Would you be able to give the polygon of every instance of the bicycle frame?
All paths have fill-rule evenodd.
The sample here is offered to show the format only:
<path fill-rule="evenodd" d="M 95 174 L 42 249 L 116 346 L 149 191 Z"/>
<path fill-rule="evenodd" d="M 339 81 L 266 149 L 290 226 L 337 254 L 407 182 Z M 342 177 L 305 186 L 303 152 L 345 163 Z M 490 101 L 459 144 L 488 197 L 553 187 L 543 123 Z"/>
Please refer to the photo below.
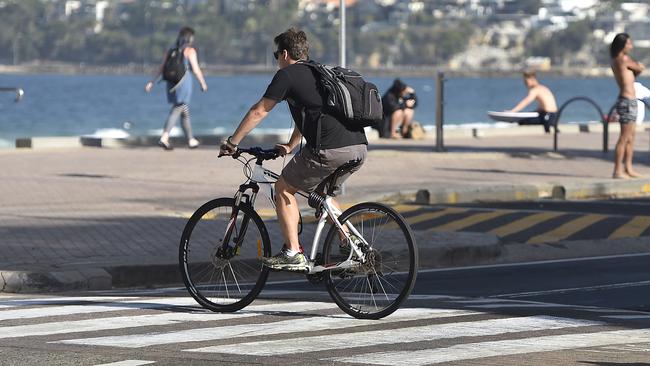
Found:
<path fill-rule="evenodd" d="M 323 202 L 322 209 L 318 219 L 309 258 L 309 270 L 306 274 L 313 274 L 334 269 L 346 269 L 356 267 L 361 263 L 365 263 L 366 256 L 350 238 L 350 232 L 362 241 L 364 245 L 369 245 L 350 221 L 346 222 L 346 226 L 348 230 L 345 230 L 338 219 L 342 212 L 332 203 L 332 197 L 326 196 Z M 274 185 L 280 176 L 276 173 L 263 167 L 260 161 L 255 163 L 249 182 L 241 185 L 235 196 L 235 207 L 238 207 L 243 199 L 254 208 L 258 193 L 268 198 L 275 209 L 275 192 Z M 320 238 L 327 222 L 329 217 L 343 235 L 347 238 L 351 248 L 349 256 L 345 261 L 336 263 L 329 263 L 321 265 L 315 265 L 319 247 Z M 244 222 L 240 231 L 240 239 L 246 229 L 247 223 Z M 231 230 L 227 229 L 224 243 L 228 242 Z M 308 198 L 309 194 L 303 191 L 298 191 L 298 194 L 303 197 Z M 235 208 L 231 222 L 233 222 L 238 212 Z M 354 253 L 358 259 L 353 261 L 352 256 Z M 249 190 L 253 192 L 249 195 L 245 192 Z M 240 241 L 236 244 L 240 246 Z"/>

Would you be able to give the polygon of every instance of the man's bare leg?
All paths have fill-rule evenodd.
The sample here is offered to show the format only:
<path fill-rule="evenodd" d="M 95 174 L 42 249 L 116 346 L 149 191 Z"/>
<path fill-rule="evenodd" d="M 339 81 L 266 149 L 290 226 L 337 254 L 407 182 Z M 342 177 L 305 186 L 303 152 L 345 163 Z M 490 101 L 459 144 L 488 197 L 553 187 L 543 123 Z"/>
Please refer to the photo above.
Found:
<path fill-rule="evenodd" d="M 390 128 L 391 138 L 399 138 L 402 136 L 396 132 L 397 127 L 403 123 L 404 117 L 404 111 L 402 110 L 397 110 L 391 115 Z"/>
<path fill-rule="evenodd" d="M 633 123 L 629 123 L 630 127 L 628 142 L 626 146 L 624 162 L 625 164 L 625 171 L 630 177 L 637 178 L 641 177 L 641 175 L 635 171 L 632 167 L 632 163 L 634 151 L 634 144 L 636 132 L 636 125 Z"/>
<path fill-rule="evenodd" d="M 615 164 L 613 176 L 615 178 L 629 178 L 624 169 L 624 160 L 626 156 L 627 147 L 630 136 L 630 128 L 634 128 L 634 123 L 622 123 L 620 135 L 616 145 L 615 152 Z"/>
<path fill-rule="evenodd" d="M 298 234 L 299 214 L 299 207 L 295 196 L 297 189 L 286 183 L 282 176 L 275 184 L 276 194 L 275 200 L 276 204 L 276 210 L 280 226 L 284 239 L 286 247 L 294 251 L 300 251 L 300 247 Z"/>

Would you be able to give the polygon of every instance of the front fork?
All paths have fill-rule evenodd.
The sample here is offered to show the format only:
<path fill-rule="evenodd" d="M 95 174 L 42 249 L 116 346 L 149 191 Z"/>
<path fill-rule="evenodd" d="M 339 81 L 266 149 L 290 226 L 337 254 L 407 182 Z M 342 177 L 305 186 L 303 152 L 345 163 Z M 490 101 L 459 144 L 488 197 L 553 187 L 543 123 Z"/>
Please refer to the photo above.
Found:
<path fill-rule="evenodd" d="M 240 210 L 239 208 L 242 203 L 252 206 L 254 204 L 257 194 L 256 187 L 251 187 L 242 185 L 235 196 L 235 200 L 227 227 L 221 245 L 216 248 L 215 256 L 222 259 L 229 259 L 238 254 L 244 239 L 250 219 L 249 215 L 244 215 L 239 229 L 235 232 L 237 220 Z M 247 188 L 253 188 L 251 195 L 244 193 Z M 232 237 L 233 246 L 229 245 Z"/>

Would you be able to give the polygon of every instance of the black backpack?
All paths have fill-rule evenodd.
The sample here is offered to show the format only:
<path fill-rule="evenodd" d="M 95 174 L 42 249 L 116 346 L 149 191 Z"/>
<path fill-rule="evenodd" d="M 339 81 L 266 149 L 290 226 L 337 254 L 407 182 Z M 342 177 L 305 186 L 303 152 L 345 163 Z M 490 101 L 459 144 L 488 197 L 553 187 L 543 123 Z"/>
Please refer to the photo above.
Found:
<path fill-rule="evenodd" d="M 319 85 L 326 99 L 325 113 L 338 117 L 346 126 L 352 129 L 359 129 L 368 126 L 374 126 L 383 119 L 383 111 L 380 93 L 377 87 L 372 83 L 365 81 L 360 74 L 350 69 L 339 67 L 333 67 L 310 60 L 298 62 L 312 68 L 318 76 Z"/>
<path fill-rule="evenodd" d="M 183 49 L 176 47 L 169 49 L 164 65 L 162 75 L 163 79 L 173 84 L 177 84 L 181 81 L 185 74 L 187 70 L 184 61 Z"/>

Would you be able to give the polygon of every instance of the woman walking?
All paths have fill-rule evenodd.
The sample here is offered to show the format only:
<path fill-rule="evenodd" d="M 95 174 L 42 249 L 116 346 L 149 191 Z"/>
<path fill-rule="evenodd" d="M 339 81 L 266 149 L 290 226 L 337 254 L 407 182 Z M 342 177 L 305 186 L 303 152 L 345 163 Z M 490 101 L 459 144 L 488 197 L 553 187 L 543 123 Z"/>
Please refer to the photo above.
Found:
<path fill-rule="evenodd" d="M 169 139 L 171 130 L 180 117 L 183 130 L 187 139 L 189 148 L 195 148 L 199 146 L 199 141 L 195 139 L 192 133 L 189 108 L 193 84 L 191 74 L 195 75 L 199 82 L 202 91 L 207 91 L 207 85 L 198 63 L 198 59 L 196 50 L 193 45 L 195 31 L 189 27 L 183 27 L 179 32 L 175 46 L 165 53 L 163 61 L 151 80 L 145 85 L 145 91 L 150 92 L 156 80 L 162 75 L 167 83 L 167 99 L 172 107 L 160 138 L 158 145 L 167 150 L 173 149 Z"/>

